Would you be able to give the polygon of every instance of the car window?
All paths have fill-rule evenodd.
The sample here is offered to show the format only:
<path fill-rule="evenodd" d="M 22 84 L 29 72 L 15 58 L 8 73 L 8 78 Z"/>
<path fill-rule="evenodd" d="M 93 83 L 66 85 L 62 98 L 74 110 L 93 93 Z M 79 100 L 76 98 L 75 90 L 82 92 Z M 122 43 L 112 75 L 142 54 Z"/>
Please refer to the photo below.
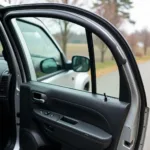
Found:
<path fill-rule="evenodd" d="M 109 96 L 116 97 L 117 97 L 118 99 L 120 90 L 119 91 L 120 81 L 119 71 L 115 60 L 110 50 L 104 42 L 98 37 L 94 34 L 93 33 L 93 37 L 94 51 L 95 57 L 96 77 L 96 85 L 97 93 L 100 94 L 104 94 L 104 93 Z M 83 28 L 82 26 L 82 28 L 79 26 L 75 25 L 71 25 L 71 22 L 70 25 L 70 32 L 68 36 L 69 38 L 67 44 L 67 48 L 66 55 L 68 59 L 71 59 L 73 56 L 78 55 L 85 56 L 89 57 L 89 52 L 86 50 L 88 49 L 87 44 L 86 34 Z M 60 41 L 61 41 L 61 38 L 57 35 L 55 35 L 57 41 L 59 42 L 63 50 L 63 47 Z M 49 28 L 50 31 L 53 32 L 54 28 L 50 27 L 52 28 Z M 59 22 L 59 20 L 56 21 L 56 18 L 54 22 Z M 75 32 L 72 31 L 75 30 Z M 88 74 L 91 75 L 91 73 Z"/>
<path fill-rule="evenodd" d="M 39 81 L 51 84 L 53 84 L 66 87 L 84 91 L 91 92 L 91 79 L 90 70 L 89 55 L 87 42 L 85 34 L 85 29 L 78 25 L 64 21 L 56 19 L 50 19 L 47 23 L 47 18 L 27 18 L 21 18 L 17 19 L 17 23 L 19 27 L 22 34 L 31 56 L 34 67 L 37 77 L 46 77 Z M 77 36 L 73 29 L 74 27 L 79 32 Z M 72 61 L 74 58 L 74 70 L 70 68 L 72 68 Z M 51 74 L 56 73 L 51 76 L 47 76 L 47 74 Z M 68 32 L 68 26 L 72 30 Z M 62 51 L 62 56 L 60 55 L 60 51 Z M 65 28 L 67 31 L 63 32 Z M 79 35 L 82 34 L 82 37 Z M 65 42 L 64 37 L 66 40 Z M 50 34 L 50 39 L 49 37 Z"/>
<path fill-rule="evenodd" d="M 35 25 L 30 23 L 31 22 L 20 21 L 22 20 L 17 20 L 17 22 L 20 28 L 25 41 L 31 55 L 32 60 L 34 65 L 37 77 L 37 78 L 47 75 L 45 74 L 50 74 L 58 71 L 62 69 L 62 62 L 60 54 L 57 47 L 56 46 L 47 34 L 39 27 Z M 60 66 L 56 68 L 49 72 L 43 73 L 40 69 L 40 63 L 44 60 L 48 59 L 49 58 L 53 59 L 53 62 L 59 65 Z"/>
<path fill-rule="evenodd" d="M 87 38 L 86 33 L 86 29 L 83 27 L 74 23 L 68 22 L 60 19 L 44 18 L 38 18 L 42 23 L 48 30 L 50 34 L 52 39 L 54 39 L 54 43 L 51 40 L 41 28 L 28 22 L 29 18 L 25 21 L 17 21 L 30 52 L 34 65 L 38 77 L 39 71 L 43 77 L 46 74 L 56 72 L 59 70 L 64 70 L 58 73 L 43 80 L 40 80 L 40 82 L 44 82 L 49 84 L 53 84 L 69 88 L 90 92 L 92 92 L 92 78 L 91 69 L 92 68 L 88 69 L 88 62 L 87 57 L 90 63 L 94 63 L 90 59 Z M 92 36 L 93 40 L 96 74 L 96 93 L 109 96 L 115 97 L 119 97 L 120 82 L 120 78 L 118 68 L 109 48 L 107 46 L 100 38 L 93 34 Z M 55 46 L 55 42 L 57 42 L 59 46 L 60 51 L 62 51 L 65 57 L 64 68 L 62 62 L 60 58 L 60 54 L 58 50 Z M 40 64 L 40 67 L 36 67 Z M 38 56 L 38 61 L 36 60 Z M 92 66 L 89 64 L 90 68 Z"/>
<path fill-rule="evenodd" d="M 107 96 L 118 97 L 119 97 L 120 89 L 120 80 L 119 71 L 115 60 L 110 50 L 107 46 L 100 38 L 93 34 L 94 49 L 95 57 L 96 75 L 96 83 L 97 93 L 100 94 L 104 94 L 104 92 Z"/>

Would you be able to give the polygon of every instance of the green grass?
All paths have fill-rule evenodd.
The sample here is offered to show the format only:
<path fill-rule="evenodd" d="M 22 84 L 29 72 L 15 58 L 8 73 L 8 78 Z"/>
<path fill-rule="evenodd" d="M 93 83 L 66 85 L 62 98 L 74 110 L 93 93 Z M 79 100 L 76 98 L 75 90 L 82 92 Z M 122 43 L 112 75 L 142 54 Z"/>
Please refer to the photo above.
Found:
<path fill-rule="evenodd" d="M 146 55 L 148 56 L 138 57 L 136 57 L 137 62 L 138 60 L 142 60 L 145 61 L 150 60 L 150 55 Z"/>
<path fill-rule="evenodd" d="M 39 78 L 46 75 L 45 73 L 39 71 L 37 72 L 36 73 L 36 77 Z"/>
<path fill-rule="evenodd" d="M 96 62 L 96 69 L 102 69 L 111 67 L 116 66 L 116 64 L 115 60 L 108 60 L 106 61 L 102 62 L 104 63 L 100 62 Z M 136 57 L 136 61 L 139 63 L 140 62 L 145 62 L 150 60 L 150 55 L 146 56 L 145 56 L 138 58 L 140 57 Z"/>
<path fill-rule="evenodd" d="M 3 48 L 1 44 L 0 45 L 0 55 L 2 52 Z"/>
<path fill-rule="evenodd" d="M 110 61 L 106 61 L 102 63 L 103 62 L 97 62 L 96 65 L 96 69 L 101 69 L 110 67 L 115 66 L 116 66 L 116 62 L 113 60 L 108 60 Z"/>

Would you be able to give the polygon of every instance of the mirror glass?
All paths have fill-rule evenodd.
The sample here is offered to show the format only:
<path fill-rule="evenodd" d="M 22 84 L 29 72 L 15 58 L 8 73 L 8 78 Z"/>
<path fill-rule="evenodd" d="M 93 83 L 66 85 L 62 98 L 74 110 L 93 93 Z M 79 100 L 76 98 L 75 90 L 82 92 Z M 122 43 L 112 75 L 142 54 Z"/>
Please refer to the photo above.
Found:
<path fill-rule="evenodd" d="M 40 65 L 41 71 L 44 73 L 52 73 L 57 71 L 58 69 L 58 67 L 56 62 L 53 58 L 49 58 L 44 60 L 43 60 Z"/>
<path fill-rule="evenodd" d="M 90 67 L 90 62 L 88 58 L 87 57 L 79 56 L 74 56 L 72 59 L 72 69 L 77 72 L 85 72 L 89 71 Z"/>

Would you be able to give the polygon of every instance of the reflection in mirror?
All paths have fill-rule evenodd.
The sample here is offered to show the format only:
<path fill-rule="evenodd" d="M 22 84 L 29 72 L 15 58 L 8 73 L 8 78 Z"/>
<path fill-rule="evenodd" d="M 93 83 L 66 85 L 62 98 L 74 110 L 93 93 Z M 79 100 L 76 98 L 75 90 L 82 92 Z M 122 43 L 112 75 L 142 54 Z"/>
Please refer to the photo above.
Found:
<path fill-rule="evenodd" d="M 85 72 L 89 71 L 90 67 L 90 62 L 88 58 L 81 56 L 73 56 L 72 61 L 72 69 L 76 72 Z"/>
<path fill-rule="evenodd" d="M 42 72 L 47 74 L 48 73 L 52 73 L 57 71 L 58 69 L 58 67 L 56 62 L 53 58 L 49 58 L 47 59 L 46 59 L 42 61 L 41 60 L 40 67 L 40 68 Z"/>

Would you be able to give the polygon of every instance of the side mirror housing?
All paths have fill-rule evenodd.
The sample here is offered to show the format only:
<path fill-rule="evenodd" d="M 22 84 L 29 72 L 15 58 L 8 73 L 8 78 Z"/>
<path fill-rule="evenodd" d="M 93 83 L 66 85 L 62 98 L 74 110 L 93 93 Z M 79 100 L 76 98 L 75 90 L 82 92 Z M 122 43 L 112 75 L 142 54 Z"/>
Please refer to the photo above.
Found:
<path fill-rule="evenodd" d="M 76 72 L 88 72 L 90 68 L 90 61 L 87 57 L 81 56 L 73 56 L 72 59 L 72 69 Z"/>
<path fill-rule="evenodd" d="M 48 59 L 44 59 L 42 62 L 41 60 L 40 67 L 41 72 L 48 74 L 51 73 L 58 71 L 58 66 L 55 60 L 56 59 L 50 58 L 46 58 Z"/>

